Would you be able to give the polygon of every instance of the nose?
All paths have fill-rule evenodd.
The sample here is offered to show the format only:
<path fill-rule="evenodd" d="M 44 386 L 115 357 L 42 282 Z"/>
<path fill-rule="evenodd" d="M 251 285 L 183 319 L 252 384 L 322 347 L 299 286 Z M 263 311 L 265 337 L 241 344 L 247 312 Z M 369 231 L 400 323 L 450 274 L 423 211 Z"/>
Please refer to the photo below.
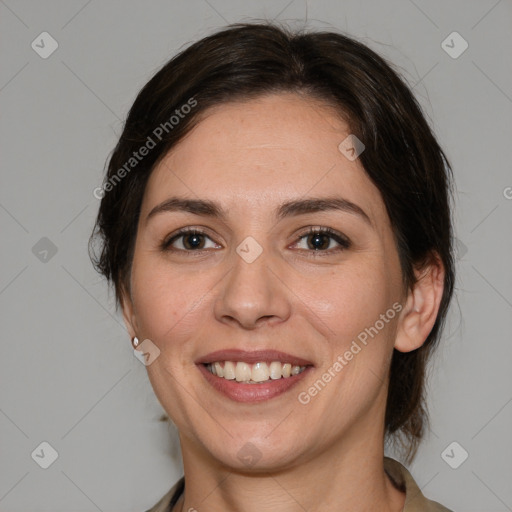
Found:
<path fill-rule="evenodd" d="M 277 272 L 277 265 L 272 263 L 270 256 L 264 251 L 256 260 L 249 263 L 235 252 L 233 256 L 233 267 L 221 284 L 220 292 L 214 306 L 215 317 L 221 322 L 236 325 L 245 329 L 252 330 L 267 325 L 274 325 L 287 320 L 290 315 L 291 307 L 289 287 L 285 286 L 282 272 Z"/>

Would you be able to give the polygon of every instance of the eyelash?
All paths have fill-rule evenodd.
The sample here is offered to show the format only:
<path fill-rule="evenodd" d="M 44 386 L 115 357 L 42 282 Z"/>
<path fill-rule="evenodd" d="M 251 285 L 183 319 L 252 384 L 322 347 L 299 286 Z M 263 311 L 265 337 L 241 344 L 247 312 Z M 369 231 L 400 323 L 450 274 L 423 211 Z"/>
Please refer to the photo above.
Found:
<path fill-rule="evenodd" d="M 326 256 L 351 248 L 351 242 L 344 236 L 330 228 L 326 227 L 311 227 L 299 235 L 297 240 L 294 245 L 298 243 L 304 238 L 311 235 L 316 234 L 328 236 L 336 241 L 339 245 L 338 248 L 325 250 L 301 249 L 299 250 L 311 253 L 311 257 L 319 257 Z M 161 243 L 160 248 L 163 251 L 183 252 L 192 253 L 200 253 L 211 249 L 199 249 L 195 250 L 177 249 L 171 248 L 171 244 L 180 238 L 186 235 L 201 235 L 210 238 L 207 233 L 196 228 L 184 228 L 165 240 Z"/>

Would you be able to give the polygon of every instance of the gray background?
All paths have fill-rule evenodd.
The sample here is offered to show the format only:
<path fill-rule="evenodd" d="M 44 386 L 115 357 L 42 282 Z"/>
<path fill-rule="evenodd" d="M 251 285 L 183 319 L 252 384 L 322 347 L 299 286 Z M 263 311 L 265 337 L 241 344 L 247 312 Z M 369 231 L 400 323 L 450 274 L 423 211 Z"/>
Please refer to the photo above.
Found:
<path fill-rule="evenodd" d="M 105 161 L 113 148 L 133 98 L 150 76 L 181 47 L 230 22 L 261 18 L 289 20 L 292 26 L 301 26 L 307 15 L 309 27 L 347 31 L 398 65 L 413 88 L 454 167 L 457 185 L 455 225 L 458 240 L 457 287 L 443 344 L 435 358 L 429 386 L 432 429 L 410 469 L 426 495 L 457 511 L 512 511 L 512 343 L 511 215 L 512 211 L 512 4 L 510 0 L 454 1 L 246 1 L 224 0 L 150 1 L 40 1 L 0 0 L 1 69 L 0 73 L 1 151 L 0 225 L 1 229 L 0 303 L 2 356 L 0 360 L 0 511 L 140 511 L 150 507 L 180 476 L 181 466 L 172 426 L 157 421 L 163 410 L 152 393 L 144 366 L 133 356 L 130 341 L 104 282 L 94 271 L 87 256 L 87 242 L 99 204 L 92 192 L 101 182 Z M 48 469 L 42 469 L 30 455 L 45 440 L 60 454 Z M 469 453 L 468 459 L 454 470 L 440 456 L 453 440 Z M 48 59 L 41 58 L 30 46 L 46 30 L 60 45 Z M 457 30 L 470 46 L 456 59 L 446 53 L 440 43 Z M 49 245 L 49 238 L 58 252 L 42 253 Z M 461 458 L 461 448 L 455 447 L 451 460 Z"/>

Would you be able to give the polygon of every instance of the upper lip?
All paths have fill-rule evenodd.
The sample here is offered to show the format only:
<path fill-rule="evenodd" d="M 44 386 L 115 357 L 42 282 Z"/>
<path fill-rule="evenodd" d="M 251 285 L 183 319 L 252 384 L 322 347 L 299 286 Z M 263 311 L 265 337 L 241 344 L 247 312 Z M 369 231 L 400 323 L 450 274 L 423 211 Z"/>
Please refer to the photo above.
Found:
<path fill-rule="evenodd" d="M 226 349 L 213 352 L 201 357 L 194 362 L 197 364 L 204 364 L 225 361 L 236 361 L 245 362 L 249 364 L 253 364 L 258 362 L 273 361 L 278 361 L 282 363 L 288 363 L 299 366 L 308 366 L 313 364 L 312 362 L 296 356 L 279 351 L 273 350 L 267 350 L 247 351 L 239 349 Z"/>

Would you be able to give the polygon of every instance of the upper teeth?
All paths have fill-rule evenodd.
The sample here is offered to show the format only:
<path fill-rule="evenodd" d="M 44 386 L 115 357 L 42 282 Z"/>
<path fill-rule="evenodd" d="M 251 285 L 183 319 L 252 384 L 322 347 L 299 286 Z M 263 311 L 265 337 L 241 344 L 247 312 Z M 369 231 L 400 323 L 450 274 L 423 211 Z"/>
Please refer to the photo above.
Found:
<path fill-rule="evenodd" d="M 235 380 L 239 382 L 263 382 L 269 379 L 277 380 L 282 377 L 286 378 L 300 373 L 305 370 L 305 366 L 293 366 L 289 363 L 282 363 L 278 361 L 274 361 L 269 364 L 265 362 L 259 362 L 252 365 L 244 362 L 239 362 L 226 361 L 210 363 L 206 365 L 207 369 L 216 376 L 231 380 Z"/>

